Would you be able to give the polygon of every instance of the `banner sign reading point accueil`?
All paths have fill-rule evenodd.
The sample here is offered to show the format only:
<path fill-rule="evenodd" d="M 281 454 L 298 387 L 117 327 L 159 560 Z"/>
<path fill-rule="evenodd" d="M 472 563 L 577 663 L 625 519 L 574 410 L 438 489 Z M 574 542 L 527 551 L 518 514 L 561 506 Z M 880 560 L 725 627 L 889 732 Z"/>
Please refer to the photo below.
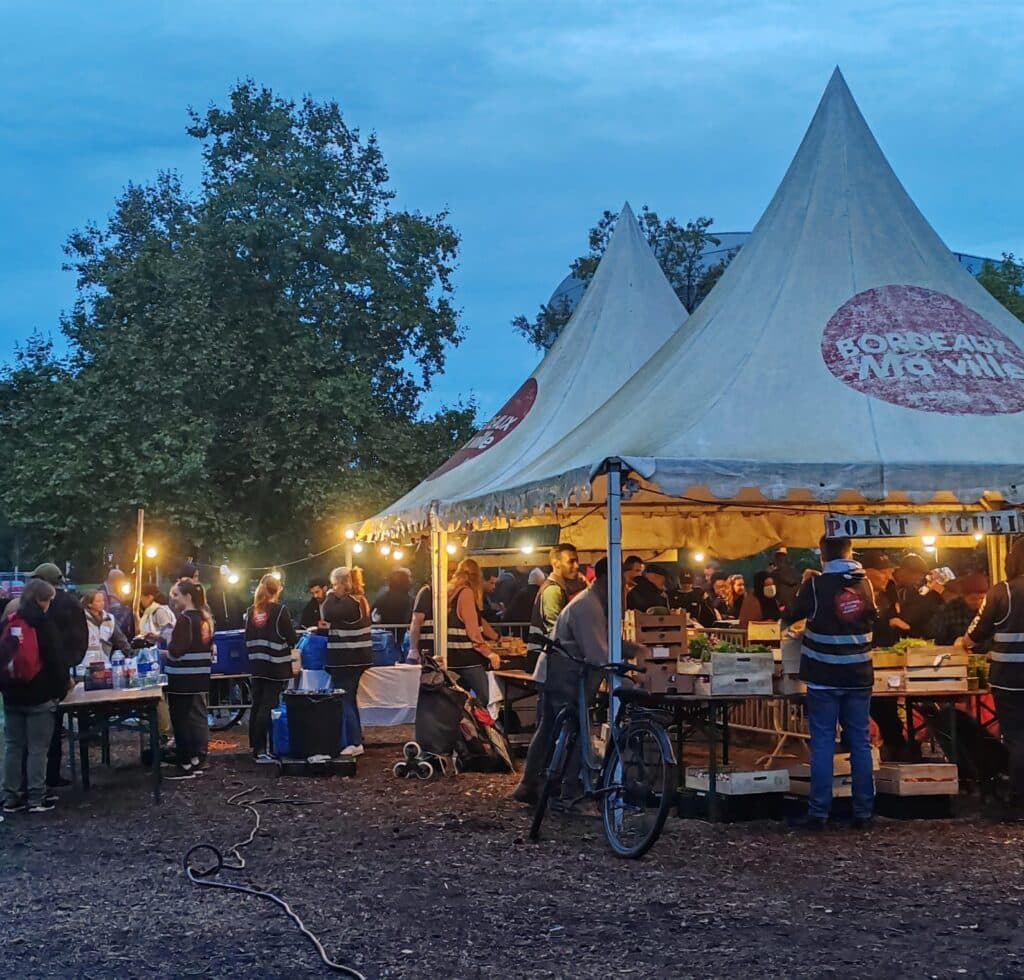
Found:
<path fill-rule="evenodd" d="M 825 520 L 825 533 L 828 538 L 845 537 L 860 539 L 869 538 L 892 538 L 932 536 L 971 536 L 979 534 L 1003 535 L 1024 533 L 1024 512 L 1013 510 L 1002 511 L 905 514 L 859 515 L 829 514 Z"/>

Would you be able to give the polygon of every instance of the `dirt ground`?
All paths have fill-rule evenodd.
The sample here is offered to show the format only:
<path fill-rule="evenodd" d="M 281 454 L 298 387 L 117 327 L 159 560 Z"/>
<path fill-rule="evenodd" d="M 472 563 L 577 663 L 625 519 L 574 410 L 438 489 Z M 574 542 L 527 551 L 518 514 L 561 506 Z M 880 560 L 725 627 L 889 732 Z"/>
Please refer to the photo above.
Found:
<path fill-rule="evenodd" d="M 986 824 L 976 817 L 939 821 L 883 821 L 866 835 L 841 830 L 807 837 L 774 822 L 715 825 L 672 818 L 653 852 L 638 863 L 613 858 L 594 819 L 551 816 L 541 843 L 526 841 L 526 811 L 507 800 L 515 777 L 471 775 L 425 783 L 393 779 L 396 746 L 369 746 L 354 780 L 282 778 L 248 760 L 237 728 L 215 743 L 212 769 L 194 781 L 164 784 L 164 804 L 154 807 L 129 734 L 118 735 L 113 769 L 94 766 L 93 792 L 66 791 L 52 815 L 10 815 L 0 829 L 0 963 L 5 977 L 290 977 L 327 974 L 313 949 L 281 912 L 263 899 L 191 885 L 182 872 L 181 859 L 192 843 L 211 842 L 223 848 L 248 836 L 253 818 L 224 801 L 250 785 L 270 795 L 319 801 L 317 806 L 262 805 L 263 829 L 244 853 L 249 867 L 220 879 L 271 888 L 288 901 L 334 957 L 375 978 L 792 976 L 1015 977 L 1023 976 L 1024 828 Z M 398 740 L 405 733 L 388 729 L 382 737 Z"/>

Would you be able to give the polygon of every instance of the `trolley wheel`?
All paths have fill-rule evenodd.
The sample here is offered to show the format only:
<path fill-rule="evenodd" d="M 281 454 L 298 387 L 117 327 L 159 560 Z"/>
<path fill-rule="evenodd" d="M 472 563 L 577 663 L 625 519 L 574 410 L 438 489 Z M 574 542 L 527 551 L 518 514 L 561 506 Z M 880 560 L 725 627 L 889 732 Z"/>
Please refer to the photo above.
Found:
<path fill-rule="evenodd" d="M 251 682 L 245 678 L 235 678 L 228 681 L 218 681 L 215 674 L 211 682 L 211 689 L 216 684 L 218 691 L 218 696 L 227 698 L 209 706 L 207 716 L 208 726 L 211 731 L 224 731 L 240 723 L 244 717 L 252 700 Z"/>
<path fill-rule="evenodd" d="M 393 775 L 398 778 L 405 778 L 409 776 L 409 767 L 405 761 L 400 761 L 393 766 Z"/>
<path fill-rule="evenodd" d="M 421 748 L 418 743 L 414 741 L 409 741 L 403 747 L 403 753 L 406 759 L 410 761 L 417 759 L 421 756 L 422 753 Z"/>
<path fill-rule="evenodd" d="M 418 778 L 422 780 L 428 780 L 434 775 L 434 767 L 429 761 L 423 760 L 416 765 L 415 773 Z"/>

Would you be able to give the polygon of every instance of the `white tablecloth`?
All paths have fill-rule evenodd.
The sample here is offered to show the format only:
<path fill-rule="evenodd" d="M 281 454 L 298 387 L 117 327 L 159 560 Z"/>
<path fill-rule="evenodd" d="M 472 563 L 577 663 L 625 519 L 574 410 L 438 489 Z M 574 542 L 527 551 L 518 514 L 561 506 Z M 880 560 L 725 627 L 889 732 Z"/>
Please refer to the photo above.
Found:
<path fill-rule="evenodd" d="M 392 666 L 371 668 L 364 672 L 359 686 L 358 701 L 362 726 L 373 727 L 408 724 L 414 723 L 421 671 L 419 665 L 397 664 Z M 331 687 L 330 676 L 327 671 L 301 670 L 296 686 L 299 690 L 317 690 Z M 502 694 L 493 674 L 489 674 L 490 697 L 489 710 L 497 718 L 497 706 L 501 700 Z"/>

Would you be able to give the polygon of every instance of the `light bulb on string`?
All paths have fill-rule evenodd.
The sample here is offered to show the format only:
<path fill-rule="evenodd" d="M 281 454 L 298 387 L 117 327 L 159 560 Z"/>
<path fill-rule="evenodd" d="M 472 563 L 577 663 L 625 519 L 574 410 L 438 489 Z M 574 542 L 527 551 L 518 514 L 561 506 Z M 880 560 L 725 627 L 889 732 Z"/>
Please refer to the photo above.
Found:
<path fill-rule="evenodd" d="M 936 543 L 936 537 L 933 535 L 926 535 L 922 537 L 922 542 L 926 548 L 934 550 L 934 547 Z"/>
<path fill-rule="evenodd" d="M 352 550 L 354 554 L 360 554 L 364 551 L 364 547 L 362 543 L 357 541 L 352 546 Z"/>
<path fill-rule="evenodd" d="M 392 550 L 391 546 L 386 543 L 381 545 L 379 551 L 382 556 L 387 557 L 391 554 Z"/>
<path fill-rule="evenodd" d="M 238 583 L 240 579 L 238 573 L 232 572 L 227 576 L 228 583 L 233 585 Z"/>
<path fill-rule="evenodd" d="M 132 587 L 130 583 L 126 581 L 120 586 L 120 590 L 121 594 L 125 596 L 130 595 L 132 591 Z"/>
<path fill-rule="evenodd" d="M 458 550 L 458 546 L 454 543 L 449 542 L 446 546 L 446 551 L 448 555 L 454 556 Z"/>
<path fill-rule="evenodd" d="M 355 532 L 353 528 L 349 528 L 344 531 L 344 536 L 346 540 L 353 540 L 355 537 Z"/>
<path fill-rule="evenodd" d="M 977 531 L 974 535 L 974 540 L 979 543 L 983 541 L 985 536 L 983 532 Z"/>
<path fill-rule="evenodd" d="M 702 563 L 705 559 L 705 555 L 703 551 L 695 551 L 693 554 L 693 560 L 698 563 Z"/>
<path fill-rule="evenodd" d="M 271 570 L 271 575 L 275 580 L 280 581 L 282 580 L 282 573 L 278 570 Z"/>
<path fill-rule="evenodd" d="M 520 549 L 521 553 L 525 555 L 531 555 L 534 551 L 534 546 L 531 544 L 524 544 Z"/>
<path fill-rule="evenodd" d="M 152 559 L 156 558 L 158 554 L 158 550 L 156 546 L 152 545 L 146 547 L 145 552 L 146 557 Z"/>
<path fill-rule="evenodd" d="M 392 552 L 391 556 L 393 560 L 400 561 L 404 556 L 404 550 L 395 548 Z"/>

